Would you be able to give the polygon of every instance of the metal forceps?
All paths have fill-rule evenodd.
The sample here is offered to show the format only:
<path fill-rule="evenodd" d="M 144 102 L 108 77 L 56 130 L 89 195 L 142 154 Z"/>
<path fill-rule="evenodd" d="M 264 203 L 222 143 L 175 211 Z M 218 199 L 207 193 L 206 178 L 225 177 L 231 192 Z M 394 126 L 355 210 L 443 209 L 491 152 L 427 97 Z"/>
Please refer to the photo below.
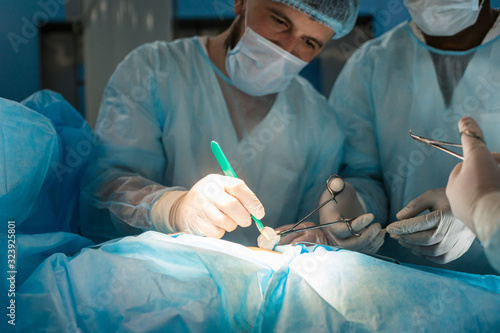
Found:
<path fill-rule="evenodd" d="M 360 237 L 360 234 L 356 233 L 352 228 L 351 223 L 356 218 L 346 219 L 342 219 L 337 221 L 305 228 L 299 229 L 294 229 L 299 225 L 305 221 L 311 216 L 322 208 L 327 204 L 332 201 L 333 201 L 337 204 L 336 196 L 340 194 L 345 188 L 345 184 L 342 178 L 338 175 L 330 175 L 326 181 L 326 187 L 332 197 L 319 205 L 319 206 L 306 216 L 289 228 L 285 230 L 277 232 L 277 236 L 283 237 L 287 235 L 292 233 L 301 232 L 309 230 L 323 228 L 334 224 L 341 223 L 346 223 L 348 230 L 355 236 Z M 336 186 L 337 190 L 332 189 L 331 184 L 329 183 L 337 181 Z"/>
<path fill-rule="evenodd" d="M 409 133 L 412 138 L 413 139 L 445 152 L 449 154 L 462 160 L 464 160 L 463 156 L 448 149 L 443 147 L 444 146 L 449 146 L 462 148 L 462 144 L 458 144 L 441 141 L 429 139 L 413 134 L 411 130 L 409 130 Z M 464 132 L 464 134 L 469 135 L 471 135 L 467 132 Z"/>

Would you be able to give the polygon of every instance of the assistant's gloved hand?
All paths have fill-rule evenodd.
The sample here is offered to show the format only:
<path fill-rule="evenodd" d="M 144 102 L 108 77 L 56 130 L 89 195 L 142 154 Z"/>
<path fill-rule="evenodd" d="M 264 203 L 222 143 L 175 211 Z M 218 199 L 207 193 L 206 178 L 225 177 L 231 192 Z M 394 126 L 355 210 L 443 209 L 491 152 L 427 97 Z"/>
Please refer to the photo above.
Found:
<path fill-rule="evenodd" d="M 466 224 L 472 231 L 477 232 L 473 219 L 474 211 L 480 199 L 490 193 L 496 192 L 500 192 L 500 154 L 496 153 L 491 154 L 483 141 L 472 136 L 462 134 L 461 139 L 463 146 L 464 162 L 457 165 L 450 175 L 446 190 L 446 194 L 449 200 L 453 214 Z M 481 138 L 484 138 L 482 131 L 476 122 L 471 117 L 463 117 L 459 123 L 459 129 L 461 133 L 469 131 Z"/>
<path fill-rule="evenodd" d="M 346 218 L 351 218 L 358 217 L 350 223 L 353 230 L 357 233 L 361 235 L 360 237 L 354 236 L 349 230 L 346 223 L 339 223 L 322 229 L 330 245 L 339 246 L 347 249 L 369 253 L 375 253 L 384 244 L 385 230 L 381 230 L 381 225 L 377 223 L 370 224 L 374 218 L 373 214 L 364 214 L 364 210 L 357 197 L 355 189 L 349 184 L 345 182 L 345 188 L 340 194 L 336 196 L 337 204 L 333 201 L 329 203 L 319 211 L 320 217 L 320 224 L 324 224 L 340 220 Z M 331 198 L 330 192 L 326 189 L 319 202 L 323 202 Z"/>
<path fill-rule="evenodd" d="M 173 193 L 167 193 L 154 205 L 152 216 L 153 222 L 157 230 L 165 232 L 187 231 L 196 235 L 202 235 L 220 239 L 226 231 L 230 232 L 235 230 L 237 226 L 246 227 L 250 226 L 252 222 L 250 214 L 261 220 L 265 214 L 264 207 L 255 195 L 242 180 L 225 176 L 212 174 L 207 176 L 198 182 L 188 192 L 177 191 Z"/>
<path fill-rule="evenodd" d="M 328 245 L 328 243 L 325 234 L 319 229 L 306 230 L 306 231 L 293 233 L 287 235 L 280 239 L 279 245 L 291 244 L 293 245 L 299 242 L 312 243 L 319 244 Z M 294 229 L 301 229 L 307 227 L 315 226 L 316 224 L 312 222 L 304 222 L 300 224 Z M 282 231 L 290 228 L 294 224 L 290 224 L 279 227 L 275 231 Z M 264 236 L 260 235 L 259 238 Z"/>
<path fill-rule="evenodd" d="M 401 221 L 390 224 L 386 229 L 390 236 L 398 241 L 403 246 L 412 250 L 415 255 L 423 256 L 430 261 L 443 264 L 453 261 L 463 255 L 470 247 L 476 237 L 468 227 L 452 215 L 448 200 L 446 197 L 444 188 L 441 188 L 428 191 L 412 201 L 395 216 Z M 429 214 L 418 216 L 417 215 L 429 209 Z"/>

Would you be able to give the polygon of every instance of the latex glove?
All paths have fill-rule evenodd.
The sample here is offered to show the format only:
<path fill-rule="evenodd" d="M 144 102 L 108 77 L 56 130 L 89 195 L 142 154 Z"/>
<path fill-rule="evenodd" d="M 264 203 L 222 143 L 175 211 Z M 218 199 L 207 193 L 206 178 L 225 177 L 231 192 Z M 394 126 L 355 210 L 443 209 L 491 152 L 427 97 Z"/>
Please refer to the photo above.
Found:
<path fill-rule="evenodd" d="M 318 244 L 328 245 L 328 243 L 325 234 L 319 229 L 313 229 L 302 232 L 298 232 L 287 235 L 279 240 L 279 245 L 291 244 L 294 245 L 299 242 L 313 243 Z M 312 222 L 303 222 L 296 227 L 296 229 L 301 229 L 307 227 L 315 226 L 316 224 Z M 279 227 L 275 231 L 281 231 L 289 228 L 294 224 L 290 224 Z M 258 237 L 263 237 L 262 235 Z"/>
<path fill-rule="evenodd" d="M 212 174 L 207 176 L 195 184 L 188 192 L 184 193 L 172 203 L 172 198 L 167 194 L 155 206 L 153 210 L 153 222 L 157 230 L 186 231 L 196 235 L 202 235 L 220 239 L 225 233 L 235 230 L 238 226 L 245 227 L 250 226 L 252 222 L 250 214 L 261 220 L 265 214 L 264 208 L 256 196 L 241 179 Z M 165 213 L 161 214 L 164 208 Z"/>
<path fill-rule="evenodd" d="M 411 249 L 414 254 L 424 257 L 433 262 L 444 264 L 452 261 L 463 255 L 470 247 L 476 237 L 468 227 L 452 215 L 449 203 L 446 197 L 444 188 L 441 188 L 428 191 L 412 201 L 403 209 L 396 216 L 400 221 L 390 224 L 386 229 L 392 238 L 397 240 L 401 246 Z M 417 215 L 429 209 L 429 214 L 418 216 Z"/>
<path fill-rule="evenodd" d="M 495 153 L 491 155 L 484 142 L 468 135 L 462 135 L 461 139 L 463 146 L 464 162 L 457 165 L 450 175 L 446 190 L 446 194 L 449 200 L 453 214 L 467 225 L 472 231 L 477 232 L 473 220 L 473 215 L 477 204 L 481 198 L 490 193 L 500 191 L 500 169 L 498 165 L 500 162 L 499 154 Z M 484 138 L 482 131 L 476 122 L 471 117 L 463 117 L 459 123 L 459 129 L 461 133 L 468 130 Z"/>
<path fill-rule="evenodd" d="M 361 235 L 360 237 L 354 236 L 349 230 L 345 223 L 339 223 L 322 229 L 330 245 L 343 247 L 347 249 L 369 253 L 375 253 L 384 244 L 385 230 L 381 230 L 381 225 L 377 223 L 371 224 L 374 218 L 373 214 L 364 214 L 364 210 L 356 195 L 356 191 L 349 183 L 345 183 L 345 189 L 336 198 L 338 204 L 332 201 L 319 210 L 320 218 L 320 224 L 324 224 L 347 218 L 358 217 L 350 223 L 354 231 Z M 328 200 L 331 196 L 327 189 L 321 196 L 320 203 Z"/>

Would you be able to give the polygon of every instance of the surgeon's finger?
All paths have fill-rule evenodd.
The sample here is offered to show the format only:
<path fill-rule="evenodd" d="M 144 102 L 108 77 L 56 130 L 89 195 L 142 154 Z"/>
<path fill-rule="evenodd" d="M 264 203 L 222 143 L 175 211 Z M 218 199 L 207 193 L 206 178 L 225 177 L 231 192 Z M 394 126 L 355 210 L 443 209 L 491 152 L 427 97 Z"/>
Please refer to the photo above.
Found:
<path fill-rule="evenodd" d="M 380 224 L 376 223 L 371 225 L 365 229 L 360 231 L 361 235 L 360 237 L 352 236 L 348 238 L 344 239 L 338 241 L 339 245 L 343 247 L 351 250 L 360 251 L 366 247 L 373 242 L 374 242 L 381 228 Z"/>
<path fill-rule="evenodd" d="M 461 134 L 461 139 L 463 147 L 464 156 L 465 160 L 474 150 L 481 148 L 485 148 L 484 137 L 482 130 L 474 119 L 470 117 L 463 117 L 459 122 L 458 126 Z"/>
<path fill-rule="evenodd" d="M 213 231 L 213 234 L 207 234 L 207 236 L 211 237 L 220 238 L 224 235 L 225 231 L 230 232 L 235 230 L 237 226 L 237 224 L 230 218 L 224 214 L 220 213 L 215 217 L 212 218 L 213 225 L 217 227 L 218 229 Z M 222 229 L 224 232 L 220 233 Z"/>
<path fill-rule="evenodd" d="M 189 230 L 192 234 L 199 235 L 203 235 L 208 237 L 217 238 L 222 238 L 226 230 L 230 229 L 234 230 L 236 227 L 236 223 L 218 209 L 212 203 L 203 205 L 203 209 L 202 212 L 204 216 L 203 221 L 199 221 L 199 223 L 194 224 L 193 228 Z"/>
<path fill-rule="evenodd" d="M 225 230 L 228 231 L 233 231 L 238 225 L 243 227 L 247 227 L 251 225 L 251 219 L 250 214 L 241 204 L 234 196 L 224 193 L 217 197 L 217 199 L 213 201 L 214 205 L 234 222 L 236 223 L 231 224 L 227 224 Z"/>
<path fill-rule="evenodd" d="M 434 237 L 437 229 L 432 229 L 424 231 L 407 234 L 390 234 L 391 238 L 400 241 L 410 245 L 425 246 L 430 246 L 439 243 L 443 237 Z"/>
<path fill-rule="evenodd" d="M 387 226 L 386 230 L 390 234 L 408 234 L 431 229 L 435 228 L 439 223 L 441 219 L 441 211 L 435 211 L 428 214 L 400 221 L 394 222 Z"/>
<path fill-rule="evenodd" d="M 286 235 L 280 239 L 280 244 L 289 244 L 293 242 L 296 239 L 304 235 L 305 231 L 303 232 L 296 232 Z M 304 222 L 296 226 L 294 230 L 299 230 L 304 228 L 307 227 L 315 226 L 316 224 L 312 222 Z M 292 225 L 293 224 L 288 224 L 290 225 L 285 225 L 280 227 L 275 230 L 277 231 L 281 231 L 289 229 Z"/>
<path fill-rule="evenodd" d="M 432 208 L 435 202 L 435 195 L 433 190 L 427 192 L 413 200 L 405 207 L 397 213 L 396 218 L 399 220 L 403 220 L 408 219 L 414 217 L 428 209 Z"/>
<path fill-rule="evenodd" d="M 384 243 L 386 232 L 385 228 L 384 230 L 380 230 L 379 232 L 373 241 L 368 244 L 362 251 L 368 253 L 376 253 Z"/>
<path fill-rule="evenodd" d="M 293 246 L 294 245 L 298 243 L 311 243 L 318 244 L 327 245 L 326 237 L 324 235 L 321 231 L 317 230 L 313 231 L 310 231 L 299 237 L 298 237 L 292 241 Z"/>
<path fill-rule="evenodd" d="M 344 239 L 353 236 L 352 232 L 349 229 L 346 222 L 339 222 L 339 223 L 326 227 L 325 228 L 338 239 Z M 372 222 L 374 218 L 374 214 L 365 214 L 358 217 L 351 222 L 349 222 L 354 232 L 358 233 L 362 230 Z"/>
<path fill-rule="evenodd" d="M 279 240 L 280 245 L 290 244 L 291 243 L 297 238 L 301 237 L 304 233 L 305 232 L 295 232 L 297 233 L 292 233 L 280 238 L 280 242 Z"/>
<path fill-rule="evenodd" d="M 286 224 L 288 225 L 283 225 L 279 227 L 275 228 L 275 231 L 283 231 L 288 229 L 294 225 L 292 224 Z M 295 228 L 301 228 L 302 223 L 300 224 Z M 304 222 L 304 224 L 308 223 L 309 222 Z"/>
<path fill-rule="evenodd" d="M 265 215 L 265 211 L 263 205 L 257 197 L 243 181 L 239 179 L 229 177 L 225 177 L 225 183 L 224 185 L 225 191 L 240 201 L 240 202 L 245 208 L 248 212 L 258 219 L 262 219 Z"/>

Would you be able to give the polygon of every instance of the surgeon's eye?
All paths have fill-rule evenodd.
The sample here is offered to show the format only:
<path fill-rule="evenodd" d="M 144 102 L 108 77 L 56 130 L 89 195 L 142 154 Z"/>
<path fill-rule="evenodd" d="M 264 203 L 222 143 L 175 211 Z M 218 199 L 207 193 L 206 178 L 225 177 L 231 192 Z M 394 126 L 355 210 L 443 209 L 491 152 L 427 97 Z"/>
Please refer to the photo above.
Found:
<path fill-rule="evenodd" d="M 317 43 L 310 39 L 305 39 L 305 42 L 308 48 L 312 50 L 316 50 L 319 46 L 318 47 Z"/>
<path fill-rule="evenodd" d="M 288 25 L 286 21 L 278 17 L 273 15 L 272 18 L 274 22 L 278 25 L 281 25 L 285 27 Z"/>

